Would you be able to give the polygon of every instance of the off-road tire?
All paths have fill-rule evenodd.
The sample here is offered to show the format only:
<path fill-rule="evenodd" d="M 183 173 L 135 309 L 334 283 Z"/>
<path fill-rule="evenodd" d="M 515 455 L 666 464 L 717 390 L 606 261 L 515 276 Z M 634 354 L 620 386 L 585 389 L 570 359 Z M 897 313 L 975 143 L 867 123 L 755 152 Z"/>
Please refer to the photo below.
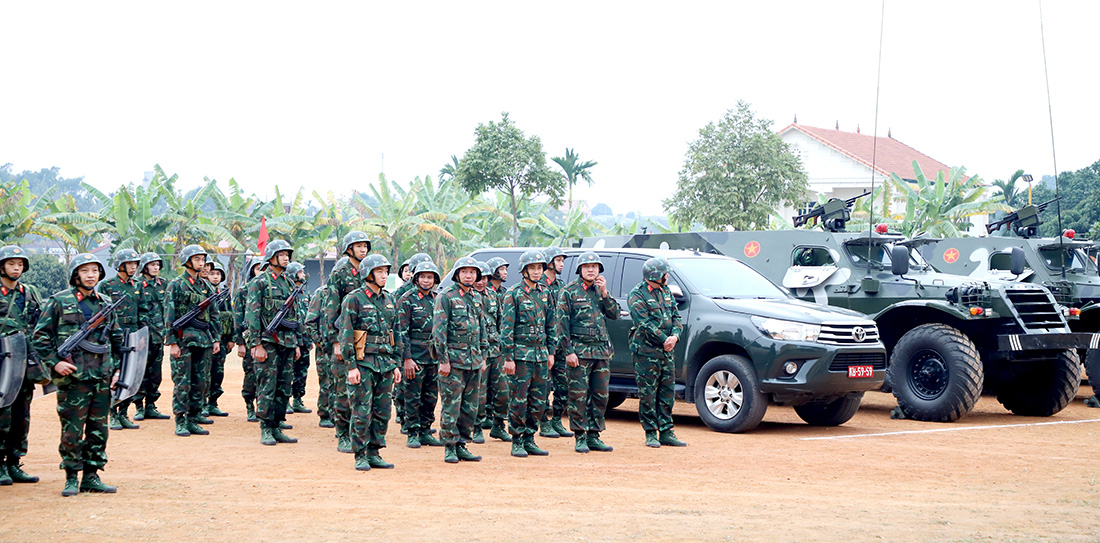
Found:
<path fill-rule="evenodd" d="M 997 399 L 1002 405 L 1016 415 L 1044 417 L 1053 415 L 1068 406 L 1079 390 L 1081 378 L 1081 363 L 1075 350 L 1063 350 L 1054 360 L 1023 362 L 1017 367 L 1013 367 L 998 388 Z"/>
<path fill-rule="evenodd" d="M 830 402 L 811 402 L 793 407 L 797 415 L 810 426 L 838 426 L 850 420 L 856 413 L 861 403 L 863 392 L 845 396 Z"/>
<path fill-rule="evenodd" d="M 888 371 L 888 378 L 899 406 L 909 419 L 934 422 L 951 422 L 957 420 L 972 409 L 980 396 L 983 384 L 982 363 L 976 347 L 968 337 L 956 328 L 945 324 L 933 323 L 917 326 L 902 336 L 891 353 Z"/>
<path fill-rule="evenodd" d="M 700 370 L 695 381 L 694 400 L 698 413 L 705 424 L 713 430 L 730 433 L 737 433 L 752 430 L 760 423 L 767 409 L 767 396 L 761 392 L 755 371 L 747 358 L 737 355 L 720 355 L 708 361 Z M 710 392 L 712 400 L 724 393 L 727 397 L 732 393 L 739 394 L 742 401 L 739 408 L 734 413 L 722 412 L 722 405 L 708 404 L 708 381 L 713 385 Z M 721 378 L 725 378 L 726 390 L 722 390 Z M 720 413 L 712 412 L 711 405 Z"/>

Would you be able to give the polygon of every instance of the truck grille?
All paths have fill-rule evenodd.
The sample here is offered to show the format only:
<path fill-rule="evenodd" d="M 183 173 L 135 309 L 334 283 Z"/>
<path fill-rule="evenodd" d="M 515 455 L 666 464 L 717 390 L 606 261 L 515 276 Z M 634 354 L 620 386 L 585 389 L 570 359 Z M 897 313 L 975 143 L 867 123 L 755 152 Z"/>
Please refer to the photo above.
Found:
<path fill-rule="evenodd" d="M 830 364 L 829 369 L 830 372 L 847 372 L 849 366 L 871 365 L 874 370 L 881 370 L 886 369 L 886 355 L 883 353 L 841 353 L 836 355 Z"/>
<path fill-rule="evenodd" d="M 1030 329 L 1064 328 L 1066 324 L 1049 293 L 1044 290 L 1032 289 L 1007 289 L 1006 294 L 1009 302 L 1015 309 L 1024 328 Z"/>
<path fill-rule="evenodd" d="M 821 324 L 821 330 L 818 341 L 822 343 L 837 345 L 864 345 L 878 341 L 879 337 L 877 326 L 872 320 L 864 322 L 826 323 Z"/>

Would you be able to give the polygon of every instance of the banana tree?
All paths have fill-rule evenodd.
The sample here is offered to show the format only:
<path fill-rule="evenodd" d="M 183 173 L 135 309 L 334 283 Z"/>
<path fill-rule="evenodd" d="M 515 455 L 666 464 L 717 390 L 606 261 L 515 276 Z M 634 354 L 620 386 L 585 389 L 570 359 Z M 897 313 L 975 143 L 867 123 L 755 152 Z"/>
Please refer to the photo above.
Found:
<path fill-rule="evenodd" d="M 931 237 L 961 237 L 972 224 L 967 218 L 978 215 L 987 215 L 997 211 L 1011 211 L 1010 207 L 1003 203 L 1000 195 L 990 198 L 986 195 L 988 189 L 977 176 L 965 177 L 965 168 L 953 167 L 947 175 L 941 170 L 934 181 L 930 181 L 925 175 L 917 162 L 912 161 L 916 181 L 915 186 L 900 178 L 896 173 L 892 173 L 888 181 L 903 197 L 906 202 L 905 217 L 901 224 L 902 234 L 911 237 L 918 234 L 925 234 Z"/>
<path fill-rule="evenodd" d="M 243 251 L 244 247 L 227 228 L 214 222 L 202 208 L 218 190 L 215 180 L 208 180 L 193 197 L 187 198 L 175 186 L 177 175 L 166 177 L 158 164 L 155 168 L 155 177 L 162 179 L 159 188 L 168 208 L 162 215 L 168 224 L 167 239 L 173 246 L 172 264 L 177 266 L 179 253 L 186 244 L 199 244 L 209 251 L 217 252 L 222 242 L 239 251 Z"/>

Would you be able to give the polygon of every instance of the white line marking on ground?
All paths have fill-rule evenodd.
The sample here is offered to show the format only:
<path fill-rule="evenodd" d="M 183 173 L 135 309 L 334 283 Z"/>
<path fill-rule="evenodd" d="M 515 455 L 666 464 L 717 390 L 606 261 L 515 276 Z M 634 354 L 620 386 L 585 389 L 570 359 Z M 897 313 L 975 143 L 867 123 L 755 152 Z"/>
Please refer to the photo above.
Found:
<path fill-rule="evenodd" d="M 1100 422 L 1100 419 L 1089 419 L 1087 420 L 1057 421 L 1051 422 L 999 425 L 958 427 L 923 430 L 917 430 L 890 432 L 869 434 L 856 434 L 836 436 L 800 438 L 800 440 L 823 440 L 846 439 L 870 437 L 877 437 L 901 435 L 964 431 L 971 430 L 999 429 L 1008 428 L 1027 427 Z"/>

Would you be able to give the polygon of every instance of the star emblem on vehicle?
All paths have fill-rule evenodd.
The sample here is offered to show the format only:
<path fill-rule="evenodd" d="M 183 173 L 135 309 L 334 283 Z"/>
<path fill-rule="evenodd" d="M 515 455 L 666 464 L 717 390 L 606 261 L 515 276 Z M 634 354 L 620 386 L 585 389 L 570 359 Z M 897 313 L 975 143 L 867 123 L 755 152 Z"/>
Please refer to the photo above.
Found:
<path fill-rule="evenodd" d="M 753 258 L 759 254 L 761 248 L 760 244 L 756 241 L 749 241 L 745 246 L 743 251 L 745 256 L 749 258 Z"/>
<path fill-rule="evenodd" d="M 957 261 L 960 255 L 959 250 L 954 248 L 950 248 L 943 254 L 943 260 L 947 263 L 953 263 Z"/>

